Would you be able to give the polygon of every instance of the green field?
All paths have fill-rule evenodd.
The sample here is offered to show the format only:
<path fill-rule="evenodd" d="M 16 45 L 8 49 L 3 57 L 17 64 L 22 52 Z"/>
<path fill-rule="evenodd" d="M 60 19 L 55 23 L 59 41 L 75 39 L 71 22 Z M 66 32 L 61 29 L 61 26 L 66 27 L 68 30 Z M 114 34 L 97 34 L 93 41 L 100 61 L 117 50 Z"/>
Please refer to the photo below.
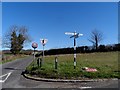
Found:
<path fill-rule="evenodd" d="M 54 56 L 55 55 L 49 56 L 45 56 L 44 63 L 42 66 L 42 68 L 38 67 L 36 63 L 34 66 L 33 68 L 33 63 L 29 66 L 27 67 L 27 71 L 28 71 L 30 75 L 34 75 L 38 77 L 53 78 L 72 79 L 76 79 L 93 78 L 119 78 L 119 73 L 118 75 L 120 68 L 118 71 L 118 53 L 120 53 L 120 52 L 106 52 L 104 53 L 91 53 L 81 54 L 77 54 L 77 64 L 76 69 L 74 69 L 73 62 L 74 61 L 73 58 L 73 54 L 65 55 L 59 55 Z M 87 72 L 82 70 L 82 67 L 86 67 L 95 68 L 99 71 L 96 72 Z M 53 69 L 56 67 L 54 66 L 55 58 L 57 56 L 58 58 L 58 68 L 57 70 Z"/>

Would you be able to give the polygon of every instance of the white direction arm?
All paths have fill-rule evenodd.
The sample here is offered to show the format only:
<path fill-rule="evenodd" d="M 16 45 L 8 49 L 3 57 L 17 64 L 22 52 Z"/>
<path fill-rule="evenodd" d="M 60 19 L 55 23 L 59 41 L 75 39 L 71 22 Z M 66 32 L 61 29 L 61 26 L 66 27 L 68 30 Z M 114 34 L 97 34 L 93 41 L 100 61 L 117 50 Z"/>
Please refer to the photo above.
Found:
<path fill-rule="evenodd" d="M 79 34 L 78 36 L 83 36 L 83 34 Z"/>
<path fill-rule="evenodd" d="M 65 32 L 66 35 L 74 35 L 74 33 L 69 32 Z"/>

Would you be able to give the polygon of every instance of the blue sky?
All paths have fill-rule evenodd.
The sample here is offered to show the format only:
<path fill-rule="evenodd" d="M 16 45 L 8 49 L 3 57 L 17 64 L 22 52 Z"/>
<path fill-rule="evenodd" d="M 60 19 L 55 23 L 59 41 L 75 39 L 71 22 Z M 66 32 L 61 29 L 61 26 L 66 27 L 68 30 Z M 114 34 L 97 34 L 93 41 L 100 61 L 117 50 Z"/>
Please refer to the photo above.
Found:
<path fill-rule="evenodd" d="M 42 48 L 40 41 L 41 38 L 46 38 L 48 39 L 48 43 L 46 44 L 45 49 L 59 48 L 66 47 L 72 47 L 73 45 L 73 39 L 70 39 L 69 36 L 68 36 L 63 33 L 68 32 L 72 32 L 76 31 L 83 34 L 83 36 L 77 39 L 77 46 L 81 46 L 85 45 L 90 46 L 93 44 L 87 40 L 90 36 L 91 30 L 92 32 L 95 28 L 103 33 L 103 41 L 99 44 L 113 44 L 118 42 L 118 3 L 116 2 L 90 2 L 83 2 L 75 3 L 71 2 L 64 3 L 66 2 L 55 2 L 46 2 L 48 3 L 40 2 L 34 3 L 26 2 L 12 3 L 6 2 L 2 3 L 2 31 L 3 37 L 5 33 L 6 33 L 10 26 L 15 25 L 22 26 L 22 25 L 26 26 L 29 30 L 29 33 L 33 40 L 30 44 L 23 48 L 26 49 L 32 49 L 31 44 L 33 42 L 37 42 L 38 44 L 38 50 L 41 50 Z"/>

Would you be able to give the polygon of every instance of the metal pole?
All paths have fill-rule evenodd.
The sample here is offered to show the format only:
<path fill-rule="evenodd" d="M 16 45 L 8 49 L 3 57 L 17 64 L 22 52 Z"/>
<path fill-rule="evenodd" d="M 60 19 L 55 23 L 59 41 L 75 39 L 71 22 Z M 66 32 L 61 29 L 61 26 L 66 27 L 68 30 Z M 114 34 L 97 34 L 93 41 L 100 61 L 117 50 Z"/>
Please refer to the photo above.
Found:
<path fill-rule="evenodd" d="M 35 47 L 34 49 L 34 58 L 33 65 L 34 67 L 35 59 Z"/>
<path fill-rule="evenodd" d="M 43 65 L 44 59 L 44 44 L 43 46 L 43 54 L 42 63 Z"/>
<path fill-rule="evenodd" d="M 76 67 L 76 40 L 74 36 L 74 70 Z"/>
<path fill-rule="evenodd" d="M 40 57 L 40 69 L 42 66 L 42 59 Z"/>

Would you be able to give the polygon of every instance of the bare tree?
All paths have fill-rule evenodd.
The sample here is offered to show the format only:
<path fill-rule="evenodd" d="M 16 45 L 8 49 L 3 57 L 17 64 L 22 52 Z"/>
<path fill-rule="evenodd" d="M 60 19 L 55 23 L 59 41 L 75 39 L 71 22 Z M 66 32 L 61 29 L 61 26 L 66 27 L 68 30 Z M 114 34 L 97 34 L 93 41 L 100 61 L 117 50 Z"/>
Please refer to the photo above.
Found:
<path fill-rule="evenodd" d="M 92 31 L 91 34 L 90 38 L 88 39 L 92 44 L 93 42 L 93 46 L 95 46 L 95 49 L 98 50 L 98 43 L 103 40 L 103 34 L 99 31 L 95 29 L 95 30 Z"/>
<path fill-rule="evenodd" d="M 24 26 L 19 27 L 19 26 L 14 25 L 10 27 L 8 33 L 7 31 L 4 37 L 3 44 L 4 47 L 9 48 L 10 48 L 11 52 L 14 54 L 18 54 L 22 49 L 24 45 L 25 44 L 29 42 L 31 42 L 30 36 L 28 34 L 28 29 Z"/>

